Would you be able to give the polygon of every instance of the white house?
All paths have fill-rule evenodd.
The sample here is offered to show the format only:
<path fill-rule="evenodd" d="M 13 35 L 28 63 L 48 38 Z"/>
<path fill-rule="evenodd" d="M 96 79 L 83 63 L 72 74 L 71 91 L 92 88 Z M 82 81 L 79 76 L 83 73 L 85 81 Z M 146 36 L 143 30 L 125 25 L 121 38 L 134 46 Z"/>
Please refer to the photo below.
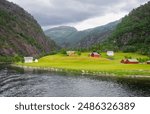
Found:
<path fill-rule="evenodd" d="M 24 62 L 27 63 L 32 63 L 33 61 L 33 57 L 24 57 Z"/>
<path fill-rule="evenodd" d="M 107 55 L 110 56 L 114 56 L 114 51 L 107 51 Z"/>

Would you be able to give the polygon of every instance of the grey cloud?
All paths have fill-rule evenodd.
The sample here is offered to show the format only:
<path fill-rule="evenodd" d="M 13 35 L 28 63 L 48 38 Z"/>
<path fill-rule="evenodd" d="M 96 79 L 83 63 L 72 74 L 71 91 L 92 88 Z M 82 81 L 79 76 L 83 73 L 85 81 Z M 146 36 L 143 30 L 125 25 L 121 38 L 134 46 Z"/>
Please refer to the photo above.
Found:
<path fill-rule="evenodd" d="M 104 15 L 108 13 L 114 12 L 123 11 L 129 12 L 132 8 L 134 8 L 136 4 L 140 4 L 141 3 L 149 1 L 147 0 L 31 0 L 10 0 L 8 1 L 13 1 L 18 4 L 25 9 L 34 16 L 37 20 L 42 26 L 51 25 L 57 25 L 61 24 L 78 22 L 91 18 Z M 123 4 L 123 6 L 121 7 L 117 7 L 121 5 Z M 130 1 L 134 1 L 135 2 L 130 2 Z"/>

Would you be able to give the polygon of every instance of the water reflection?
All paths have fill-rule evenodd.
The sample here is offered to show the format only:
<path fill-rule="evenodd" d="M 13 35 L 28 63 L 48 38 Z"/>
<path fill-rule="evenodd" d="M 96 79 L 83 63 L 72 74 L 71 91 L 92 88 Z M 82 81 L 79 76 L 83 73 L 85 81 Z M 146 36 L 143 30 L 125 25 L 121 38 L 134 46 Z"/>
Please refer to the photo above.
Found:
<path fill-rule="evenodd" d="M 43 96 L 50 97 L 126 97 L 131 96 L 135 97 L 142 96 L 150 96 L 150 79 L 146 78 L 148 79 L 122 78 L 111 77 L 85 76 L 74 75 L 63 73 L 58 73 L 42 71 L 37 70 L 31 71 L 23 70 L 23 69 L 6 66 L 5 67 L 1 65 L 0 70 L 0 96 L 5 96 L 12 97 L 16 96 L 23 97 L 27 97 L 25 96 L 32 97 L 36 96 L 45 97 Z"/>

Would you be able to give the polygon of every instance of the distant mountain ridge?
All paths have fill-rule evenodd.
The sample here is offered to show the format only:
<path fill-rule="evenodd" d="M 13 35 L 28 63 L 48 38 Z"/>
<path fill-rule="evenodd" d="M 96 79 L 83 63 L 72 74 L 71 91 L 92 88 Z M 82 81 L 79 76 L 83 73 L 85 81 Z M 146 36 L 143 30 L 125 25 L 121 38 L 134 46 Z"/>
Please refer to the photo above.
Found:
<path fill-rule="evenodd" d="M 49 53 L 53 50 L 54 50 L 56 46 L 54 41 L 51 40 L 47 38 L 46 37 L 42 30 L 40 26 L 34 18 L 27 12 L 22 8 L 15 4 L 11 2 L 9 2 L 5 0 L 0 0 L 0 56 L 13 56 L 17 55 L 24 56 L 38 56 L 44 54 Z"/>
<path fill-rule="evenodd" d="M 97 27 L 92 29 L 91 32 L 79 41 L 76 46 L 79 48 L 88 48 L 92 46 L 102 42 L 106 40 L 111 34 L 116 27 L 121 21 L 122 20 L 118 20 L 118 21 L 113 22 L 106 24 L 107 25 Z"/>
<path fill-rule="evenodd" d="M 59 26 L 61 27 L 57 27 L 49 29 L 45 31 L 46 36 L 51 37 L 58 45 L 63 46 L 61 45 L 65 44 L 65 42 L 66 38 L 70 36 L 72 34 L 78 31 L 77 30 L 77 29 L 73 27 L 65 26 Z"/>
<path fill-rule="evenodd" d="M 78 47 L 83 48 L 90 47 L 90 46 L 100 42 L 109 36 L 110 34 L 115 28 L 120 21 L 121 20 L 117 21 L 116 21 L 103 26 L 96 27 L 94 28 L 81 31 L 77 31 L 77 29 L 73 27 L 66 26 L 62 26 L 49 29 L 45 31 L 45 35 L 51 37 L 59 46 L 67 48 L 74 48 Z"/>

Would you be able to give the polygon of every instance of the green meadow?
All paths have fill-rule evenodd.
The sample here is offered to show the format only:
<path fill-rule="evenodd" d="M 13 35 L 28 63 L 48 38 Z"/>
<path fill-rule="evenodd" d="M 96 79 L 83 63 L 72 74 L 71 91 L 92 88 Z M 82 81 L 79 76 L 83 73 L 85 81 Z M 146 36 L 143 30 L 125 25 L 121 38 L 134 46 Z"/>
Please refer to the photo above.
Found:
<path fill-rule="evenodd" d="M 150 76 L 150 64 L 124 64 L 120 63 L 121 59 L 124 59 L 125 55 L 126 56 L 134 58 L 148 58 L 148 57 L 143 55 L 132 53 L 123 53 L 119 52 L 121 53 L 115 53 L 114 57 L 110 58 L 105 54 L 107 53 L 101 53 L 101 57 L 100 58 L 96 58 L 90 57 L 87 55 L 90 53 L 83 53 L 79 56 L 68 56 L 60 54 L 52 55 L 47 56 L 40 58 L 38 63 L 17 63 L 17 65 L 22 66 L 38 68 L 51 68 L 60 69 L 64 71 L 70 72 L 72 71 L 81 73 L 86 74 L 100 75 L 119 76 Z"/>

